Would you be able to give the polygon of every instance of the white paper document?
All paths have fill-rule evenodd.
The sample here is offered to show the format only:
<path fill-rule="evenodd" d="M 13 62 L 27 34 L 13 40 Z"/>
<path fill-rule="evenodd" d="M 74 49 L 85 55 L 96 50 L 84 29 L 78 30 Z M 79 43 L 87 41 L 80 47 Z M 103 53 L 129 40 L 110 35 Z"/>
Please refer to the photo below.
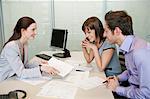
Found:
<path fill-rule="evenodd" d="M 74 83 L 78 82 L 84 79 L 87 79 L 89 76 L 89 72 L 88 71 L 84 72 L 80 71 L 82 72 L 78 71 L 74 71 L 70 73 L 64 80 L 69 82 Z"/>
<path fill-rule="evenodd" d="M 76 83 L 76 87 L 77 86 L 85 90 L 87 90 L 100 86 L 98 85 L 103 85 L 103 83 L 101 82 L 105 81 L 105 80 L 99 77 L 95 76 L 96 77 L 89 77 L 91 78 L 84 79 Z"/>
<path fill-rule="evenodd" d="M 42 77 L 40 78 L 29 78 L 25 79 L 21 78 L 17 78 L 17 79 L 32 85 L 37 85 L 45 82 L 52 79 L 52 77 Z"/>
<path fill-rule="evenodd" d="M 61 73 L 57 74 L 63 77 L 65 76 L 72 71 L 74 67 L 73 66 L 69 64 L 59 60 L 53 57 L 48 61 L 48 64 L 52 67 L 53 67 L 59 71 Z"/>
<path fill-rule="evenodd" d="M 76 70 L 85 71 L 92 71 L 93 67 L 91 66 L 76 66 L 75 68 Z"/>
<path fill-rule="evenodd" d="M 68 59 L 66 60 L 65 61 L 65 62 L 74 66 L 81 66 L 82 63 L 83 65 L 83 62 L 78 60 Z"/>
<path fill-rule="evenodd" d="M 42 90 L 37 94 L 37 96 L 52 97 L 58 98 L 61 99 L 74 99 L 77 89 L 78 88 L 69 83 L 60 81 L 52 81 L 43 86 Z"/>

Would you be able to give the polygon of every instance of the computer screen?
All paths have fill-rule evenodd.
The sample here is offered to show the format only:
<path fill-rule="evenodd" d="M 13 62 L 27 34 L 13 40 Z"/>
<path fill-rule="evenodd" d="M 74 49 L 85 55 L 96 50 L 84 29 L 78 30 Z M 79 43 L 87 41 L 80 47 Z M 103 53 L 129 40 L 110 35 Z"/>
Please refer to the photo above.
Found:
<path fill-rule="evenodd" d="M 63 49 L 63 53 L 54 53 L 53 56 L 61 58 L 71 57 L 70 52 L 67 48 L 66 50 L 67 37 L 68 33 L 67 29 L 53 29 L 52 32 L 51 42 L 51 46 L 57 49 L 58 48 L 59 48 Z"/>
<path fill-rule="evenodd" d="M 65 49 L 66 48 L 67 36 L 68 33 L 66 29 L 53 29 L 52 31 L 51 42 L 51 46 L 54 47 Z"/>

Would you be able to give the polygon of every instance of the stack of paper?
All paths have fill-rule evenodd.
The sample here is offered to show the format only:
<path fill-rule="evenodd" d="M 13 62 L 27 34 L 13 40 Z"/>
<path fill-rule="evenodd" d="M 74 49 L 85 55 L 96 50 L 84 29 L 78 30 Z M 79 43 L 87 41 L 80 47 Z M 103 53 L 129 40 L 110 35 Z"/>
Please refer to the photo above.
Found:
<path fill-rule="evenodd" d="M 53 57 L 48 61 L 48 64 L 52 67 L 53 67 L 59 71 L 61 73 L 57 74 L 63 77 L 70 73 L 73 69 L 74 67 L 73 66 L 69 64 L 59 60 Z"/>

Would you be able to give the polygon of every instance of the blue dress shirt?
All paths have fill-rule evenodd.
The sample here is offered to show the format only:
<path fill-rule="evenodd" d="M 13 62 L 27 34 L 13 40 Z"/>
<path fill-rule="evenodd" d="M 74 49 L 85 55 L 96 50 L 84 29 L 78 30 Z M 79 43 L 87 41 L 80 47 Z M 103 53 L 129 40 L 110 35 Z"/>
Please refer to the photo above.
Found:
<path fill-rule="evenodd" d="M 123 81 L 128 80 L 128 81 L 130 84 L 130 86 L 128 87 L 123 87 L 119 86 L 116 88 L 116 92 L 120 95 L 125 96 L 129 98 L 136 99 L 150 99 L 150 77 L 148 77 L 150 74 L 150 43 L 147 42 L 137 37 L 133 36 L 127 36 L 120 47 L 120 48 L 125 54 L 125 62 L 127 69 L 127 70 L 122 73 L 123 74 L 118 75 L 119 81 Z"/>

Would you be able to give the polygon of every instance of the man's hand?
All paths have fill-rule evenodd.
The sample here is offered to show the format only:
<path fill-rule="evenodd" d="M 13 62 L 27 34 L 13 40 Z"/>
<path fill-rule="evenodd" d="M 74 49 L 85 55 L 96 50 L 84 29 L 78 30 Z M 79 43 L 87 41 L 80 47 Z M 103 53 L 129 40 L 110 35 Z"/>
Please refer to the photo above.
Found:
<path fill-rule="evenodd" d="M 112 76 L 114 77 L 110 79 L 108 77 L 107 81 L 108 81 L 106 85 L 107 87 L 108 88 L 113 91 L 115 91 L 117 87 L 118 85 L 119 87 L 119 83 L 118 80 L 116 76 Z"/>

